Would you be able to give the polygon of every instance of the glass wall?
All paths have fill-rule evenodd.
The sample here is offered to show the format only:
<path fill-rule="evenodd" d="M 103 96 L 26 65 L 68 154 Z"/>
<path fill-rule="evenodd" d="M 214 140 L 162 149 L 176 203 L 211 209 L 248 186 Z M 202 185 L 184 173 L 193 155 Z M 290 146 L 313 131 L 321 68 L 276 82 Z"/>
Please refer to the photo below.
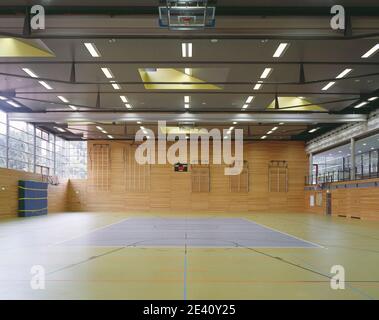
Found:
<path fill-rule="evenodd" d="M 7 116 L 5 112 L 0 111 L 0 167 L 7 167 L 7 120 Z"/>
<path fill-rule="evenodd" d="M 351 155 L 350 144 L 345 144 L 345 145 L 337 147 L 321 153 L 314 155 L 313 160 L 313 168 L 311 181 L 314 183 L 349 180 L 351 179 Z M 378 134 L 355 141 L 355 171 L 357 179 L 362 179 L 374 177 L 379 177 L 378 166 L 379 168 L 379 160 L 378 156 L 379 150 L 379 134 Z"/>
<path fill-rule="evenodd" d="M 7 124 L 7 114 L 0 110 L 0 167 L 7 168 L 46 175 L 56 175 L 61 178 L 72 178 L 85 179 L 87 176 L 87 141 L 67 141 L 41 129 L 35 127 L 31 124 L 20 121 L 9 121 Z"/>

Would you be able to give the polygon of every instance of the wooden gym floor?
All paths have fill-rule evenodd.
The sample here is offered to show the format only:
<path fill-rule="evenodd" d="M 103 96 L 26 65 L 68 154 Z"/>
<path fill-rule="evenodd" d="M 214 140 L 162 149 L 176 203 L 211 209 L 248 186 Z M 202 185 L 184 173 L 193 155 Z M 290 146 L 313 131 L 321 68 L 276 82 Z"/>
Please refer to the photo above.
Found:
<path fill-rule="evenodd" d="M 379 222 L 365 221 L 305 214 L 245 214 L 226 215 L 214 214 L 191 215 L 84 213 L 64 213 L 25 219 L 14 218 L 0 219 L 0 299 L 240 299 L 379 299 Z M 343 265 L 346 275 L 346 290 L 332 290 L 330 286 L 330 270 L 333 265 Z M 46 290 L 32 290 L 30 286 L 31 275 L 30 270 L 33 265 L 42 265 L 46 271 Z M 154 236 L 141 244 L 139 236 L 146 236 L 159 224 L 159 235 L 172 240 L 187 234 L 188 238 L 205 238 L 208 234 L 208 240 L 199 242 L 184 241 L 154 242 Z M 238 245 L 225 245 L 221 242 L 231 240 Z M 240 246 L 237 238 L 246 240 L 246 245 Z M 123 237 L 127 231 L 136 233 L 130 237 Z M 260 235 L 251 238 L 251 232 Z M 192 233 L 182 232 L 189 229 Z M 161 225 L 157 221 L 165 221 Z M 244 227 L 240 225 L 245 220 Z"/>

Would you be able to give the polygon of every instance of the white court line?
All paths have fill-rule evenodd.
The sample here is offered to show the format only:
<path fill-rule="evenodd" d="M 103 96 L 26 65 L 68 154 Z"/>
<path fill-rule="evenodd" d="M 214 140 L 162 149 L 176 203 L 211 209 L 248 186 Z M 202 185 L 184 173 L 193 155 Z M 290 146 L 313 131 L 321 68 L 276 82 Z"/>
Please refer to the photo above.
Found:
<path fill-rule="evenodd" d="M 122 222 L 131 218 L 125 218 L 113 223 L 97 228 L 94 229 L 73 237 L 53 244 L 50 246 L 53 246 L 65 243 L 66 242 L 79 238 L 85 235 L 87 235 L 94 232 L 108 227 Z"/>
<path fill-rule="evenodd" d="M 290 234 L 267 226 L 259 223 L 253 220 L 250 220 L 246 218 L 240 218 L 251 223 L 254 223 L 263 227 L 279 233 L 286 235 L 301 241 L 314 245 L 320 248 L 324 248 L 325 250 L 325 247 L 313 242 L 303 239 L 300 238 Z M 303 248 L 308 248 L 306 247 L 300 247 Z M 279 247 L 277 248 L 281 248 L 283 247 Z"/>

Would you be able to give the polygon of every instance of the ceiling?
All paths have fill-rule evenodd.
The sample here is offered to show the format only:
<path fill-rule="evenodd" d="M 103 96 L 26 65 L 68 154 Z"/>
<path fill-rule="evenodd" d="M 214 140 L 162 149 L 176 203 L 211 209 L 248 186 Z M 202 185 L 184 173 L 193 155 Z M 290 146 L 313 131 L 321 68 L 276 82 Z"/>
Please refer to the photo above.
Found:
<path fill-rule="evenodd" d="M 353 108 L 359 103 L 379 94 L 379 52 L 363 60 L 362 55 L 379 43 L 379 22 L 377 17 L 356 17 L 351 30 L 360 36 L 323 35 L 312 36 L 309 30 L 328 30 L 325 18 L 300 16 L 297 25 L 290 16 L 284 16 L 273 24 L 260 18 L 258 28 L 252 24 L 248 32 L 241 27 L 243 21 L 238 16 L 220 17 L 221 24 L 211 31 L 181 32 L 160 29 L 157 25 L 157 16 L 146 18 L 132 15 L 118 19 L 108 16 L 89 15 L 83 16 L 65 14 L 48 17 L 46 33 L 42 31 L 30 34 L 23 33 L 24 17 L 11 11 L 6 14 L 6 6 L 20 6 L 44 1 L 12 1 L 1 1 L 0 37 L 17 35 L 19 40 L 43 47 L 53 53 L 54 57 L 0 57 L 0 95 L 16 103 L 20 108 L 13 107 L 5 100 L 0 100 L 0 109 L 9 112 L 9 119 L 31 121 L 51 131 L 58 125 L 68 131 L 61 136 L 71 139 L 108 137 L 99 133 L 95 126 L 101 124 L 118 139 L 131 139 L 139 121 L 146 126 L 156 126 L 156 121 L 167 119 L 170 125 L 177 126 L 181 120 L 189 121 L 195 126 L 227 128 L 234 123 L 243 130 L 246 139 L 259 139 L 275 125 L 281 128 L 266 139 L 311 139 L 343 123 L 362 120 L 371 111 L 379 106 L 379 100 L 372 101 L 358 109 Z M 157 6 L 158 1 L 96 1 L 97 6 Z M 167 75 L 148 78 L 155 83 L 146 83 L 139 70 L 158 73 L 162 69 L 171 70 L 184 78 Z M 379 6 L 378 1 L 341 1 L 337 3 L 363 8 Z M 302 7 L 327 6 L 334 1 L 302 1 Z M 182 57 L 182 43 L 192 43 L 192 57 Z M 45 1 L 49 5 L 70 9 L 70 1 Z M 281 57 L 275 59 L 273 55 L 281 43 L 289 44 Z M 94 44 L 101 56 L 93 58 L 84 43 Z M 201 81 L 203 87 L 184 81 L 186 72 L 190 72 L 192 78 Z M 269 1 L 290 8 L 298 1 Z M 248 7 L 268 6 L 268 1 L 256 1 Z M 110 80 L 100 68 L 108 68 L 114 76 Z M 271 68 L 268 78 L 260 79 L 265 68 Z M 233 6 L 247 6 L 247 1 L 233 1 Z M 341 79 L 335 79 L 345 69 L 353 69 Z M 217 9 L 230 5 L 225 1 L 218 0 Z M 82 7 L 96 3 L 93 1 L 80 1 Z M 264 81 L 258 91 L 253 89 L 258 81 Z M 322 89 L 331 81 L 336 83 L 326 91 Z M 185 109 L 184 96 L 190 99 L 189 108 Z M 37 76 L 32 77 L 22 69 L 27 68 Z M 276 96 L 279 102 L 277 109 L 267 107 L 275 105 Z M 53 89 L 45 88 L 39 81 L 43 81 Z M 124 95 L 130 108 L 119 97 Z M 245 102 L 250 96 L 254 97 L 250 103 Z M 57 97 L 64 96 L 66 103 Z M 281 28 L 281 36 L 276 35 Z"/>

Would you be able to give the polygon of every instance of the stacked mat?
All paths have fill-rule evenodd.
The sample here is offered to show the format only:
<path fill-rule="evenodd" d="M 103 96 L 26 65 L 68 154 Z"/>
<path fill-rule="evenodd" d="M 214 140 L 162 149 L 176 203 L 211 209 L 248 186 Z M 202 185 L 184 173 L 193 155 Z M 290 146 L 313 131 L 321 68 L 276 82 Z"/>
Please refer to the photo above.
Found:
<path fill-rule="evenodd" d="M 28 181 L 20 180 L 18 185 L 19 193 L 19 206 L 18 211 L 20 217 L 26 217 L 44 215 L 48 214 L 48 184 L 43 182 L 32 181 Z"/>

